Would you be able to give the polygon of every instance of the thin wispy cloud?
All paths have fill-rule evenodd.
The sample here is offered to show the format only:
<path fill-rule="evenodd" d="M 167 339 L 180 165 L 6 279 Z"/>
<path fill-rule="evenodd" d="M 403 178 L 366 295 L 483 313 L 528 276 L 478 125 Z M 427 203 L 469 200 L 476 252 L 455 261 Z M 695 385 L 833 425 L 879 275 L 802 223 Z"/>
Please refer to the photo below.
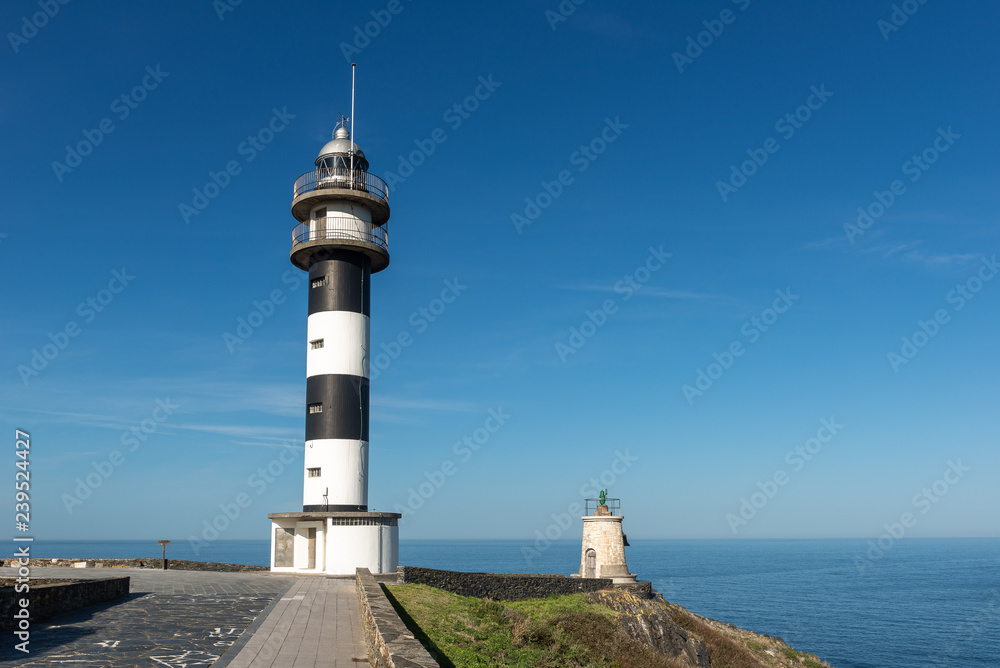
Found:
<path fill-rule="evenodd" d="M 257 447 L 277 448 L 278 449 L 290 448 L 294 450 L 304 450 L 304 439 L 300 433 L 299 438 L 295 440 L 289 439 L 283 439 L 275 442 L 239 441 L 232 441 L 233 444 L 246 446 Z"/>
<path fill-rule="evenodd" d="M 175 429 L 194 431 L 211 434 L 241 438 L 253 438 L 259 441 L 282 442 L 290 440 L 298 440 L 302 435 L 301 430 L 278 427 L 271 427 L 243 424 L 223 424 L 219 425 L 203 424 L 175 424 L 169 426 Z"/>
<path fill-rule="evenodd" d="M 642 296 L 671 299 L 690 300 L 704 300 L 727 299 L 726 295 L 702 293 L 645 286 L 636 292 L 636 296 Z"/>
<path fill-rule="evenodd" d="M 406 410 L 422 410 L 452 412 L 474 412 L 482 408 L 472 402 L 449 400 L 413 399 L 373 395 L 370 401 L 372 408 L 380 408 Z"/>
<path fill-rule="evenodd" d="M 806 251 L 825 250 L 841 250 L 845 252 L 856 252 L 866 255 L 878 255 L 886 259 L 897 258 L 929 266 L 963 265 L 974 262 L 981 257 L 982 253 L 936 253 L 923 251 L 926 242 L 922 240 L 870 243 L 884 237 L 884 231 L 878 230 L 868 237 L 866 244 L 849 244 L 844 236 L 836 236 L 805 243 L 801 248 Z"/>
<path fill-rule="evenodd" d="M 254 439 L 242 443 L 256 445 L 277 445 L 292 441 L 301 440 L 301 431 L 282 427 L 260 426 L 249 424 L 184 424 L 172 416 L 168 420 L 157 423 L 157 433 L 170 434 L 180 431 L 193 431 L 201 433 L 235 438 Z M 47 415 L 49 423 L 70 424 L 85 427 L 110 430 L 125 433 L 138 426 L 142 421 L 127 422 L 122 420 L 121 416 L 113 416 L 85 413 L 50 411 L 26 409 L 26 412 Z"/>
<path fill-rule="evenodd" d="M 978 260 L 982 255 L 978 253 L 962 253 L 942 254 L 924 255 L 918 252 L 908 253 L 907 258 L 912 260 L 921 262 L 925 264 L 932 265 L 969 264 Z"/>
<path fill-rule="evenodd" d="M 937 225 L 944 224 L 953 225 L 961 221 L 956 219 L 955 213 L 944 211 L 937 211 L 921 210 L 919 211 L 908 211 L 904 214 L 898 215 L 887 214 L 884 218 L 884 221 L 893 225 L 918 223 L 925 224 L 933 224 Z"/>
<path fill-rule="evenodd" d="M 149 378 L 114 381 L 98 386 L 89 384 L 74 392 L 59 391 L 58 404 L 78 410 L 51 410 L 16 407 L 16 401 L 5 402 L 15 413 L 37 415 L 40 422 L 73 428 L 105 430 L 116 443 L 119 435 L 131 432 L 151 420 L 156 421 L 156 434 L 163 435 L 199 434 L 203 438 L 223 440 L 227 443 L 273 447 L 302 440 L 301 426 L 264 426 L 260 424 L 277 419 L 287 423 L 289 418 L 303 419 L 304 393 L 302 384 L 279 384 L 206 381 L 181 376 L 174 378 Z M 163 406 L 168 406 L 167 419 L 163 420 Z"/>
<path fill-rule="evenodd" d="M 913 241 L 891 244 L 878 244 L 862 250 L 863 253 L 872 254 L 878 254 L 887 259 L 897 256 L 905 260 L 930 266 L 962 265 L 976 261 L 982 255 L 978 253 L 940 253 L 926 252 L 921 248 L 926 244 L 922 239 Z"/>
<path fill-rule="evenodd" d="M 370 419 L 373 423 L 396 424 L 418 424 L 422 421 L 411 414 L 406 414 L 384 410 L 380 410 L 376 408 L 371 408 Z"/>
<path fill-rule="evenodd" d="M 141 420 L 130 422 L 120 415 L 116 416 L 87 413 L 41 410 L 33 409 L 20 409 L 24 412 L 47 416 L 45 422 L 49 424 L 64 424 L 125 432 L 136 426 Z M 158 428 L 163 431 L 174 425 L 164 424 Z"/>
<path fill-rule="evenodd" d="M 849 243 L 844 235 L 838 235 L 808 242 L 802 245 L 801 249 L 808 251 L 820 250 L 839 249 L 849 245 Z"/>
<path fill-rule="evenodd" d="M 702 293 L 682 290 L 662 288 L 647 285 L 643 285 L 633 293 L 637 296 L 643 296 L 667 299 L 690 300 L 703 300 L 726 299 L 728 296 L 708 293 Z M 613 293 L 620 294 L 620 291 L 616 291 L 614 285 L 587 283 L 580 284 L 565 284 L 557 286 L 557 289 L 575 291 L 601 293 Z"/>
<path fill-rule="evenodd" d="M 119 417 L 100 414 L 73 412 L 44 410 L 38 409 L 24 408 L 19 410 L 28 413 L 41 414 L 51 416 L 57 419 L 51 421 L 68 422 L 72 422 L 85 421 L 89 422 L 106 421 L 112 421 L 121 418 Z"/>
<path fill-rule="evenodd" d="M 885 245 L 872 248 L 870 251 L 862 251 L 865 252 L 873 252 L 882 254 L 883 257 L 888 258 L 903 252 L 910 251 L 920 246 L 924 241 L 914 241 L 912 242 L 902 243 L 886 246 Z"/>
<path fill-rule="evenodd" d="M 193 383 L 189 380 L 183 380 L 174 393 L 187 399 L 189 409 L 198 413 L 210 413 L 248 411 L 269 415 L 293 417 L 301 414 L 305 399 L 305 388 L 303 383 L 291 383 L 287 384 L 265 383 L 225 382 Z M 192 393 L 192 387 L 197 388 Z"/>
<path fill-rule="evenodd" d="M 35 460 L 43 462 L 47 466 L 56 466 L 81 459 L 93 459 L 107 456 L 107 452 L 101 452 L 94 450 L 81 451 L 67 450 L 58 454 L 48 453 L 40 455 L 36 455 Z"/>
<path fill-rule="evenodd" d="M 467 401 L 426 399 L 417 399 L 381 396 L 373 394 L 370 399 L 371 412 L 370 417 L 373 422 L 389 424 L 419 424 L 425 421 L 425 413 L 473 413 L 485 410 L 483 406 Z M 442 419 L 436 415 L 432 419 Z"/>

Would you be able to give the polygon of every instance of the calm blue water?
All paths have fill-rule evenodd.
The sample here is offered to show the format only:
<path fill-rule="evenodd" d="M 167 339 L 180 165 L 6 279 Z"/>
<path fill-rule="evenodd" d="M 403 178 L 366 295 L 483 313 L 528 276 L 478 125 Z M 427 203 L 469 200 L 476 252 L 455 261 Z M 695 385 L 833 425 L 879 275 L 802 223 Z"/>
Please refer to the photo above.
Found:
<path fill-rule="evenodd" d="M 631 571 L 650 581 L 666 598 L 700 614 L 752 630 L 778 636 L 796 648 L 815 653 L 837 668 L 1000 668 L 1000 539 L 904 539 L 860 573 L 854 559 L 864 558 L 868 545 L 862 540 L 749 541 L 635 540 L 626 553 Z M 534 544 L 524 541 L 438 541 L 401 540 L 400 563 L 443 569 L 495 572 L 571 573 L 579 569 L 579 541 L 555 541 L 545 550 L 524 552 Z M 32 553 L 39 557 L 159 557 L 160 549 L 154 542 L 68 541 L 38 541 Z M 185 540 L 168 546 L 169 558 L 267 565 L 268 541 L 219 541 L 195 555 Z"/>

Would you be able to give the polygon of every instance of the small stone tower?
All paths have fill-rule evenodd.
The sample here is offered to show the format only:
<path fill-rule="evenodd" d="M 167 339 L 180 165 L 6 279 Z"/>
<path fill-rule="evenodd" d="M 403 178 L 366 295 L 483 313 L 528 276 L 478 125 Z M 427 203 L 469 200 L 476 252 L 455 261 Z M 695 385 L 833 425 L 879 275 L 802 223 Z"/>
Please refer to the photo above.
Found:
<path fill-rule="evenodd" d="M 586 499 L 586 515 L 581 518 L 583 522 L 583 534 L 580 571 L 572 577 L 591 578 L 611 578 L 614 584 L 635 583 L 637 575 L 629 572 L 624 553 L 625 537 L 622 528 L 623 517 L 620 513 L 620 500 L 616 498 L 607 498 L 602 491 L 602 497 L 598 499 Z"/>

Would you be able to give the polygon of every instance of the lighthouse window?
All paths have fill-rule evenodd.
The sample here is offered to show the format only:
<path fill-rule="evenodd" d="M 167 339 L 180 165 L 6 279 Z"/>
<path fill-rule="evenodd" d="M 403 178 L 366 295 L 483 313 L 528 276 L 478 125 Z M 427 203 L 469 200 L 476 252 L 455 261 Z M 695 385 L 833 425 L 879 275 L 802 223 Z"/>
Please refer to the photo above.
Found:
<path fill-rule="evenodd" d="M 307 468 L 308 477 L 312 478 L 321 476 L 321 468 Z"/>
<path fill-rule="evenodd" d="M 311 287 L 314 288 L 323 287 L 326 283 L 326 277 L 324 276 L 319 278 L 313 279 L 311 283 Z"/>
<path fill-rule="evenodd" d="M 322 413 L 322 403 L 316 403 L 314 404 L 308 404 L 308 414 Z"/>
<path fill-rule="evenodd" d="M 324 339 L 318 339 L 316 340 L 310 341 L 310 349 L 320 349 L 324 347 Z"/>

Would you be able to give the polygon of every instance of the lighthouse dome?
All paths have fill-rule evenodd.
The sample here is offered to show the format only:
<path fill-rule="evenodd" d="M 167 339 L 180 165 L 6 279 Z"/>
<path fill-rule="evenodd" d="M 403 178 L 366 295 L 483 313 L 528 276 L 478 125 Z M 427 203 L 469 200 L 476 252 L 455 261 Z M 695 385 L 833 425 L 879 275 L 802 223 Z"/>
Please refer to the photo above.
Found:
<path fill-rule="evenodd" d="M 353 149 L 354 157 L 354 168 L 367 171 L 369 165 L 362 150 L 350 140 L 350 133 L 346 127 L 338 126 L 332 138 L 320 151 L 315 163 L 318 168 L 350 167 L 350 155 Z"/>

